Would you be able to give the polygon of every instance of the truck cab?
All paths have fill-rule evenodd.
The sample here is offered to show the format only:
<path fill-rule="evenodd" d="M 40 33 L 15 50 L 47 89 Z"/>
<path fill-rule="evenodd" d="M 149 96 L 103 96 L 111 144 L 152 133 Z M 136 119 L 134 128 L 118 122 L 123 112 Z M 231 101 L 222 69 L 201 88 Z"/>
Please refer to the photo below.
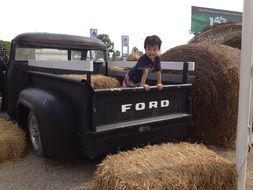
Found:
<path fill-rule="evenodd" d="M 46 61 L 47 60 L 61 61 L 74 60 L 98 60 L 99 58 L 106 59 L 106 48 L 104 44 L 100 40 L 92 38 L 87 38 L 83 37 L 60 34 L 36 33 L 25 33 L 17 36 L 11 43 L 11 52 L 9 61 L 7 65 L 6 75 L 5 79 L 6 90 L 3 94 L 5 108 L 12 117 L 17 118 L 17 99 L 20 91 L 26 87 L 28 83 L 28 76 L 26 72 L 30 68 L 28 65 L 28 60 Z M 32 70 L 38 70 L 51 73 L 78 73 L 78 71 L 66 70 L 62 71 L 60 67 L 52 69 L 50 68 L 38 68 L 33 67 Z M 95 72 L 98 72 L 99 68 L 95 66 Z"/>

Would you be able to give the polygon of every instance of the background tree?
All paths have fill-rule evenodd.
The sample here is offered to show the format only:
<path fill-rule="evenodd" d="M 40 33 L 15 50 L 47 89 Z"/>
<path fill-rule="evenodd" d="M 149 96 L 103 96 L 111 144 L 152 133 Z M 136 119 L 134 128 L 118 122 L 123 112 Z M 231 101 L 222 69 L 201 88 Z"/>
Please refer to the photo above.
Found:
<path fill-rule="evenodd" d="M 120 59 L 120 52 L 121 51 L 117 50 L 113 53 L 113 60 L 115 61 L 119 61 Z"/>
<path fill-rule="evenodd" d="M 111 41 L 109 37 L 109 35 L 105 34 L 100 34 L 96 37 L 99 39 L 102 41 L 103 41 L 107 48 L 107 50 L 109 53 L 108 52 L 109 56 L 108 54 L 109 59 L 113 59 L 114 57 L 114 42 Z"/>
<path fill-rule="evenodd" d="M 0 45 L 1 43 L 4 48 L 6 52 L 7 56 L 8 58 L 10 54 L 10 49 L 11 43 L 7 41 L 4 41 L 0 40 Z"/>
<path fill-rule="evenodd" d="M 103 41 L 107 48 L 108 52 L 113 52 L 114 50 L 114 43 L 112 42 L 111 41 L 109 37 L 109 35 L 105 34 L 100 34 L 96 37 L 99 39 L 102 41 Z"/>
<path fill-rule="evenodd" d="M 141 56 L 142 54 L 143 56 L 143 52 L 138 49 L 138 48 L 134 46 L 135 47 L 133 47 L 131 52 L 134 53 L 135 53 Z"/>

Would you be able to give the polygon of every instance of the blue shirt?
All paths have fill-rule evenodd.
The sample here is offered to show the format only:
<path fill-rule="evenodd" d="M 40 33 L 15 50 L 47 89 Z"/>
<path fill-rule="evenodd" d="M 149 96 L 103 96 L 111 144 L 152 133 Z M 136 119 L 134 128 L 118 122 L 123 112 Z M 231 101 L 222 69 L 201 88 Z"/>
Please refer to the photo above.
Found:
<path fill-rule="evenodd" d="M 159 71 L 161 70 L 161 66 L 160 57 L 158 56 L 156 56 L 154 61 L 150 60 L 146 54 L 143 54 L 139 59 L 137 63 L 128 73 L 129 79 L 135 83 L 140 83 L 143 73 L 143 69 L 149 69 L 149 71 L 153 70 L 154 68 L 154 71 Z"/>

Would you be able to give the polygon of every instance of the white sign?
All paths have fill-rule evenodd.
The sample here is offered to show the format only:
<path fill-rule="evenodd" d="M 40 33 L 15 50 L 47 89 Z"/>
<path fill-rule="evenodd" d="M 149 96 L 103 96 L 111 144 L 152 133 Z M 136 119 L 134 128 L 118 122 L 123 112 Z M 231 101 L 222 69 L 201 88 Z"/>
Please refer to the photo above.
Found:
<path fill-rule="evenodd" d="M 97 29 L 92 29 L 91 27 L 90 32 L 90 37 L 96 38 L 97 36 L 97 32 L 98 34 Z"/>
<path fill-rule="evenodd" d="M 129 36 L 122 36 L 122 46 L 128 46 L 129 44 Z"/>

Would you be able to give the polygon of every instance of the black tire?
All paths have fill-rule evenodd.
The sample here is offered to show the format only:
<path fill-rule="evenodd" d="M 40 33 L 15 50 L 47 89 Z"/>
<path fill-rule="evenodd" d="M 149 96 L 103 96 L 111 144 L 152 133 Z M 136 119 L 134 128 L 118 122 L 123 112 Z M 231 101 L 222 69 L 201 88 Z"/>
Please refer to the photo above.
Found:
<path fill-rule="evenodd" d="M 31 111 L 30 110 L 28 117 L 28 130 L 29 134 L 30 142 L 32 149 L 33 153 L 38 156 L 42 157 L 45 156 L 45 155 L 42 144 L 40 132 L 38 121 L 36 115 Z"/>

